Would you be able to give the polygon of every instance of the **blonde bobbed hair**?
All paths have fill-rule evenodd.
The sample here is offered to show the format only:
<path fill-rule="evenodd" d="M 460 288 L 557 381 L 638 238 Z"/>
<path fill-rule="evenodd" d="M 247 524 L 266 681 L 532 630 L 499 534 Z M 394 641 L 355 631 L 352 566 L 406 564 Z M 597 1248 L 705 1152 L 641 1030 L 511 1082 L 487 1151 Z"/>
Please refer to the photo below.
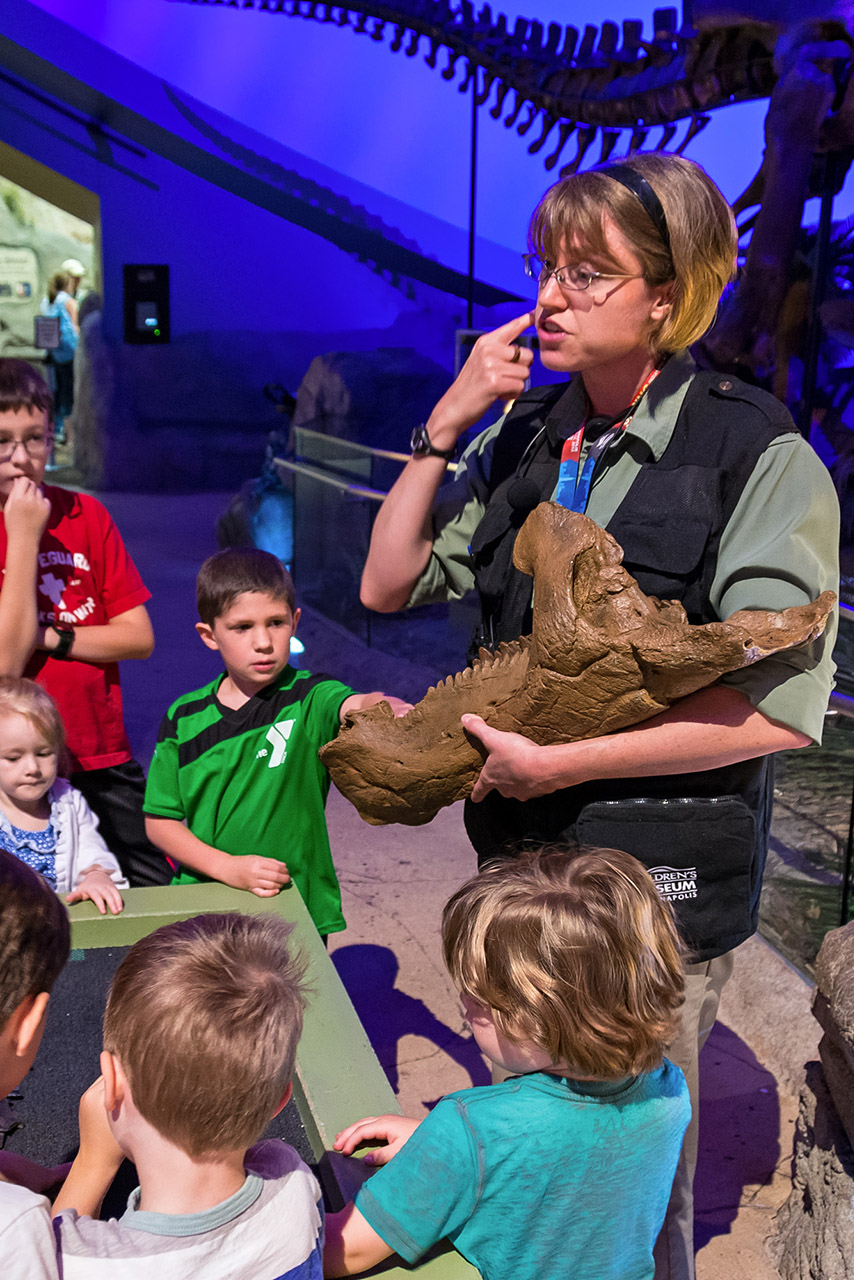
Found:
<path fill-rule="evenodd" d="M 698 164 L 676 155 L 651 153 L 633 156 L 621 161 L 646 179 L 657 196 L 664 211 L 670 238 L 669 248 L 637 195 L 609 176 L 607 166 L 573 175 L 558 182 L 546 192 L 530 220 L 529 240 L 532 250 L 554 265 L 564 265 L 567 252 L 575 261 L 592 257 L 600 269 L 623 270 L 609 250 L 605 238 L 606 221 L 610 221 L 624 237 L 638 260 L 643 277 L 651 287 L 672 282 L 669 312 L 644 336 L 652 352 L 669 354 L 698 340 L 713 323 L 721 293 L 736 271 L 737 231 L 732 210 L 715 184 Z"/>

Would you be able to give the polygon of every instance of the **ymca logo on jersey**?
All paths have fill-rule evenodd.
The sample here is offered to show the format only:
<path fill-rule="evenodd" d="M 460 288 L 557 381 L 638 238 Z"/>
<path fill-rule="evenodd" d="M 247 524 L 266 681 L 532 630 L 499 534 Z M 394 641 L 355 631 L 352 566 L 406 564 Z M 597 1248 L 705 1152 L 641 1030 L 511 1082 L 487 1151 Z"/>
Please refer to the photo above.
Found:
<path fill-rule="evenodd" d="M 286 757 L 288 740 L 294 725 L 293 720 L 270 725 L 265 738 L 270 745 L 270 750 L 263 748 L 258 751 L 256 758 L 268 758 L 268 768 L 277 768 L 283 764 Z"/>

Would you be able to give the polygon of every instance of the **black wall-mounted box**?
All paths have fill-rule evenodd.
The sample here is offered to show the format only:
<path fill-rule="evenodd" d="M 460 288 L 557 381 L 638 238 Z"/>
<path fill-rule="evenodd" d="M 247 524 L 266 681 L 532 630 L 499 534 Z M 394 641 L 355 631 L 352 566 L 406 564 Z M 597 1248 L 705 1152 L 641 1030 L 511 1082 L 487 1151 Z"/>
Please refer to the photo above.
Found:
<path fill-rule="evenodd" d="M 158 344 L 169 343 L 170 337 L 169 266 L 165 264 L 124 264 L 124 342 L 134 344 Z"/>

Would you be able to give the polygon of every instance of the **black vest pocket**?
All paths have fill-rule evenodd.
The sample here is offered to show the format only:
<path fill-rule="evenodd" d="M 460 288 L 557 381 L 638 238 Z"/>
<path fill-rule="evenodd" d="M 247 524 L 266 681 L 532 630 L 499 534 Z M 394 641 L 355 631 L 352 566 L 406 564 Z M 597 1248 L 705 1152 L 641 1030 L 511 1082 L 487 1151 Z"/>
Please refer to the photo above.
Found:
<path fill-rule="evenodd" d="M 755 931 L 758 906 L 759 872 L 756 856 L 756 823 L 753 814 L 740 798 L 730 796 L 719 798 L 633 799 L 593 802 L 582 809 L 574 828 L 579 844 L 622 849 L 636 857 L 649 869 L 661 897 L 672 904 L 684 941 L 690 950 L 689 961 L 705 961 L 732 949 Z"/>

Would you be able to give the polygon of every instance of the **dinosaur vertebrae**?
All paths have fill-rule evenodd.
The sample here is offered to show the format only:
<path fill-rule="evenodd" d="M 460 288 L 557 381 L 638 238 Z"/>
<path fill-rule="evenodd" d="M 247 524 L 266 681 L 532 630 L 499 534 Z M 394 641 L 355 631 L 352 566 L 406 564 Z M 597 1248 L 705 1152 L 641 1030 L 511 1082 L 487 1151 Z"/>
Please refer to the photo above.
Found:
<path fill-rule="evenodd" d="M 668 148 L 676 135 L 676 122 L 691 117 L 691 123 L 678 148 L 680 152 L 709 121 L 705 112 L 731 103 L 769 96 L 776 79 L 772 58 L 777 31 L 770 23 L 744 23 L 696 32 L 688 26 L 678 30 L 675 8 L 655 10 L 651 39 L 643 39 L 643 21 L 624 21 L 621 29 L 612 21 L 579 29 L 520 17 L 510 27 L 504 13 L 493 14 L 489 3 L 476 10 L 470 0 L 399 0 L 396 5 L 361 3 L 357 8 L 314 0 L 229 0 L 231 5 L 350 28 L 411 57 L 424 47 L 426 64 L 436 69 L 440 53 L 445 64 L 440 75 L 451 81 L 461 66 L 460 92 L 468 92 L 474 79 L 477 102 L 486 103 L 494 89 L 491 114 L 524 137 L 537 124 L 539 129 L 527 150 L 538 154 L 550 138 L 553 145 L 545 157 L 546 169 L 554 169 L 570 137 L 576 133 L 576 152 L 560 174 L 574 173 L 599 133 L 601 148 L 597 163 L 609 158 L 623 128 L 632 128 L 629 150 L 638 151 L 646 144 L 651 127 L 664 126 L 656 148 Z M 223 3 L 219 0 L 188 0 L 192 3 Z"/>
<path fill-rule="evenodd" d="M 680 604 L 647 597 L 623 566 L 619 544 L 587 517 L 544 502 L 527 518 L 513 550 L 516 566 L 534 577 L 533 634 L 490 653 L 484 650 L 472 667 L 433 687 L 408 715 L 396 720 L 386 702 L 348 718 L 338 737 L 319 753 L 335 783 L 368 822 L 417 825 L 429 821 L 442 808 L 469 794 L 482 764 L 481 755 L 462 730 L 460 715 L 475 712 L 497 729 L 519 732 L 538 744 L 573 741 L 616 731 L 659 713 L 676 700 L 774 652 L 804 643 L 820 635 L 836 596 L 826 591 L 813 603 L 776 613 L 743 611 L 720 623 L 691 626 Z"/>

